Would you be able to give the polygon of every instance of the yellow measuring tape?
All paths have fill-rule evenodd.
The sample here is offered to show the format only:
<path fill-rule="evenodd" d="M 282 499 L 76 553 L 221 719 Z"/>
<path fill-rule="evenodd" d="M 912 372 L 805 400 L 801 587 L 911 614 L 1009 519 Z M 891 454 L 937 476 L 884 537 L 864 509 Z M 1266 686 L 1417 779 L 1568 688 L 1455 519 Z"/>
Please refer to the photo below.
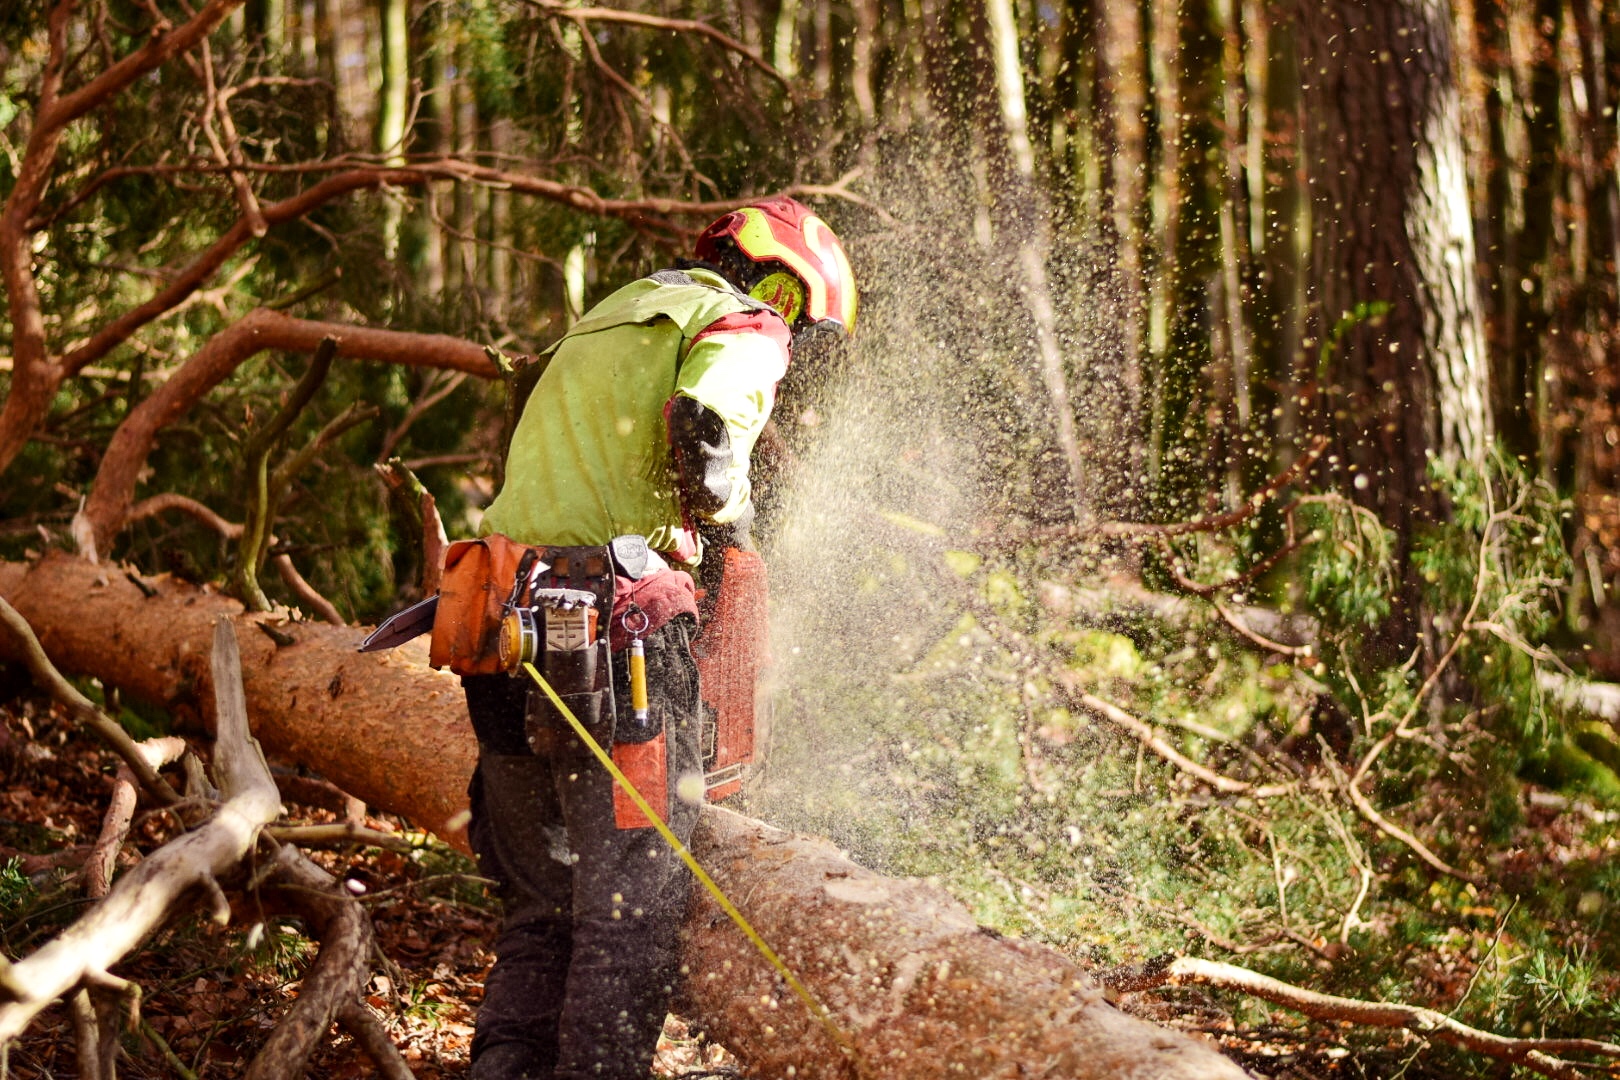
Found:
<path fill-rule="evenodd" d="M 833 1020 L 828 1010 L 818 1001 L 746 919 L 663 820 L 663 815 L 656 812 L 533 665 L 526 661 L 523 668 L 545 694 L 597 759 L 630 797 L 636 806 L 747 938 L 780 975 L 838 1045 L 858 1063 L 858 1055 L 854 1046 Z"/>

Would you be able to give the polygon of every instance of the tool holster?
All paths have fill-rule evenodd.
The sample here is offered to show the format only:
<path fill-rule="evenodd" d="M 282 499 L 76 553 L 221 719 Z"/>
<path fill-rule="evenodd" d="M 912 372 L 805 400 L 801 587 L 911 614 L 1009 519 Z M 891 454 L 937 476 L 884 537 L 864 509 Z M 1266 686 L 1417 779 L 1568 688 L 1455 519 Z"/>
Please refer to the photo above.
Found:
<path fill-rule="evenodd" d="M 566 705 L 601 745 L 612 744 L 615 711 L 609 629 L 613 609 L 615 569 L 608 547 L 541 547 L 532 566 L 516 575 L 513 610 L 529 611 L 537 628 L 533 662 Z M 553 729 L 567 726 L 549 697 L 538 687 L 530 687 L 525 719 L 526 733 L 531 750 L 543 744 L 541 726 Z"/>

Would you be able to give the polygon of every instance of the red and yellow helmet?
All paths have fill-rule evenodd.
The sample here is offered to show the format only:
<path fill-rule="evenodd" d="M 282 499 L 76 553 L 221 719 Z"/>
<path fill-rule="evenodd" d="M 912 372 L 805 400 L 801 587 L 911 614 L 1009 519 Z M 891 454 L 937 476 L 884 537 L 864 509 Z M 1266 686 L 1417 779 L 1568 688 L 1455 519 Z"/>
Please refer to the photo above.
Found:
<path fill-rule="evenodd" d="M 737 284 L 781 313 L 793 330 L 834 328 L 849 334 L 854 328 L 857 306 L 856 287 L 851 267 L 840 241 L 825 222 L 804 205 L 788 197 L 778 197 L 746 206 L 715 221 L 697 238 L 695 257 L 721 267 Z"/>

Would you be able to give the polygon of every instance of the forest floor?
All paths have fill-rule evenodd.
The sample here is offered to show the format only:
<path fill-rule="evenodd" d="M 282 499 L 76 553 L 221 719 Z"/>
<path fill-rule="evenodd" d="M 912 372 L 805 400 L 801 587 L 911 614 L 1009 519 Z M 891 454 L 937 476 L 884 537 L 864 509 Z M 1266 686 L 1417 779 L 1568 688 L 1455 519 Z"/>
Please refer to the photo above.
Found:
<path fill-rule="evenodd" d="M 497 908 L 471 862 L 435 844 L 409 855 L 372 848 L 310 852 L 329 872 L 364 888 L 378 946 L 367 998 L 419 1080 L 461 1076 L 467 1071 L 475 1011 L 493 955 L 489 948 L 498 924 Z M 238 893 L 231 925 L 220 928 L 199 910 L 184 914 L 114 972 L 141 983 L 140 1029 L 126 1036 L 120 1075 L 131 1079 L 239 1076 L 297 992 L 300 979 L 316 948 L 294 920 L 269 917 L 261 935 L 249 935 L 256 916 Z M 27 954 L 86 907 L 75 868 L 41 865 L 56 852 L 83 850 L 99 833 L 118 759 L 72 728 L 60 707 L 34 698 L 0 701 L 0 865 L 19 854 L 25 859 L 0 876 L 0 946 L 11 959 Z M 72 1021 L 60 1004 L 44 1012 L 9 1052 L 5 1075 L 23 1080 L 79 1076 Z M 681 1020 L 670 1018 L 655 1066 L 655 1076 L 741 1075 L 724 1049 L 690 1036 Z M 374 1075 L 375 1068 L 347 1035 L 335 1030 L 310 1061 L 309 1075 L 340 1080 Z M 171 834 L 162 816 L 138 820 L 131 841 L 147 852 Z M 287 822 L 312 825 L 337 819 L 327 808 L 287 804 Z M 366 827 L 409 837 L 406 823 L 387 816 L 367 815 Z M 121 866 L 134 861 L 127 848 Z"/>
<path fill-rule="evenodd" d="M 462 1076 L 466 1073 L 475 1011 L 493 957 L 489 947 L 497 924 L 496 907 L 470 861 L 434 843 L 407 854 L 366 847 L 312 853 L 330 872 L 352 882 L 370 911 L 378 944 L 367 998 L 419 1080 Z M 264 916 L 262 933 L 249 930 L 263 916 L 239 893 L 231 925 L 219 927 L 199 910 L 184 914 L 115 971 L 143 986 L 139 1028 L 127 1033 L 120 1075 L 132 1079 L 239 1076 L 291 1001 L 316 947 L 292 920 Z M 10 698 L 0 686 L 0 941 L 8 957 L 25 956 L 87 906 L 74 868 L 45 865 L 59 852 L 85 850 L 99 832 L 117 761 L 67 720 L 60 707 L 30 696 Z M 1190 990 L 1130 996 L 1123 1004 L 1135 1013 L 1209 1037 L 1258 1076 L 1278 1078 L 1436 1076 L 1414 1061 L 1420 1044 L 1401 1033 L 1349 1050 L 1343 1030 L 1303 1026 L 1279 1013 L 1271 1024 L 1239 1025 L 1208 993 Z M 79 1076 L 72 1023 L 64 1007 L 45 1011 L 0 1062 L 3 1075 L 30 1080 Z M 671 1017 L 653 1070 L 656 1077 L 730 1077 L 747 1080 L 733 1057 Z M 374 1067 L 348 1036 L 336 1030 L 316 1051 L 308 1075 L 341 1079 L 374 1075 Z M 147 852 L 171 835 L 165 817 L 138 817 L 131 844 Z M 289 804 L 288 819 L 301 824 L 333 821 L 332 810 Z M 398 819 L 368 815 L 367 827 L 406 836 L 409 828 Z M 123 866 L 135 859 L 126 845 Z"/>

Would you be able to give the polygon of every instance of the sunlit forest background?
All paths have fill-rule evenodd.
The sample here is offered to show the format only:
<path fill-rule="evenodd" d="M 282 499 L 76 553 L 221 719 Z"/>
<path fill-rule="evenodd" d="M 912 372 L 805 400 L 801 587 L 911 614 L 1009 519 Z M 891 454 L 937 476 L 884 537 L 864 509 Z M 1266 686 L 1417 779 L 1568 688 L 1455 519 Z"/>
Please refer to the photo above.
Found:
<path fill-rule="evenodd" d="M 525 0 L 212 0 L 218 25 L 204 41 L 99 94 L 159 18 L 179 26 L 196 13 L 172 0 L 22 0 L 0 9 L 0 237 L 9 318 L 0 328 L 0 556 L 15 561 L 67 546 L 306 609 L 296 578 L 349 621 L 372 623 L 421 596 L 422 523 L 377 475 L 390 459 L 431 491 L 451 537 L 469 535 L 500 481 L 505 382 L 426 357 L 448 337 L 516 357 L 537 353 L 610 290 L 686 254 L 695 231 L 737 200 L 785 191 L 813 205 L 844 238 L 862 288 L 858 331 L 848 343 L 796 358 L 756 461 L 760 540 L 773 574 L 772 724 L 748 812 L 831 837 L 870 867 L 941 880 L 998 932 L 1045 940 L 1102 969 L 1176 951 L 1228 959 L 1334 994 L 1418 1003 L 1503 1034 L 1604 1038 L 1620 1027 L 1620 689 L 1620 346 L 1620 6 L 1612 0 L 844 0 L 657 0 L 611 8 Z M 1506 1076 L 1486 1059 L 1381 1033 L 1302 1034 L 1285 1013 L 1191 991 L 1166 998 L 1189 1026 L 1268 1033 L 1271 1075 L 1308 1075 L 1348 1045 L 1363 1076 Z M 268 505 L 249 480 L 264 468 L 262 432 L 312 365 L 293 320 L 418 334 L 393 354 L 336 360 L 293 418 Z M 275 545 L 252 550 L 211 526 L 199 507 L 233 523 L 268 517 Z M 270 336 L 205 377 L 189 374 L 245 328 Z M 37 892 L 14 886 L 5 948 L 14 955 Z M 242 574 L 267 555 L 297 568 L 291 578 Z M 66 105 L 78 109 L 47 148 L 38 133 Z M 161 711 L 128 706 L 128 723 L 164 726 Z"/>

